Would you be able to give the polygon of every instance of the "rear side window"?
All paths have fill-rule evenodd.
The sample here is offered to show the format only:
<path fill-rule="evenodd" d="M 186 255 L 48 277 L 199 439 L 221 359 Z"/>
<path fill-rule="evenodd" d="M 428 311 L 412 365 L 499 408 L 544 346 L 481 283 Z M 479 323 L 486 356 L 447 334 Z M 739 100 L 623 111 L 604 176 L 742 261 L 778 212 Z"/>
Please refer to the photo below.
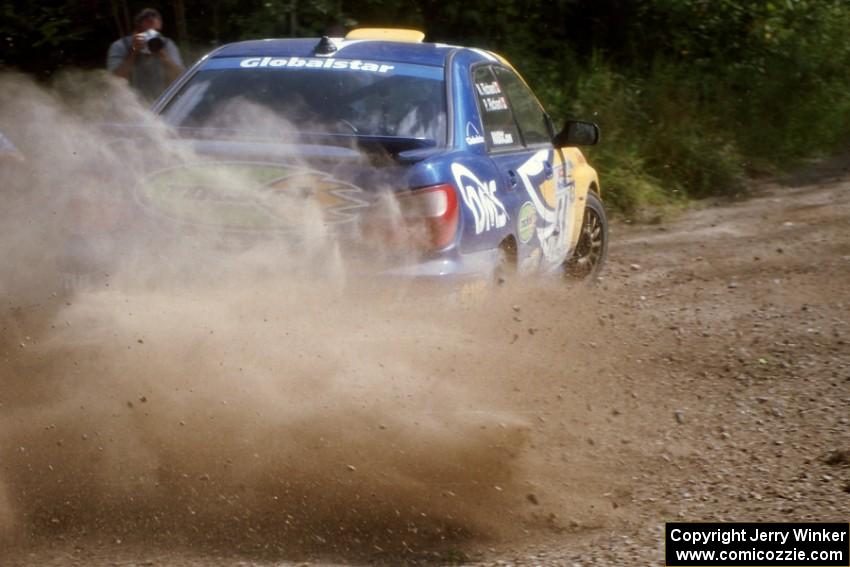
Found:
<path fill-rule="evenodd" d="M 488 66 L 481 66 L 474 69 L 473 74 L 473 87 L 477 98 L 488 149 L 493 150 L 516 149 L 522 147 L 522 141 L 506 94 Z"/>
<path fill-rule="evenodd" d="M 529 88 L 511 71 L 504 68 L 496 67 L 495 71 L 498 82 L 509 98 L 513 113 L 521 131 L 525 145 L 546 144 L 551 142 L 546 115 Z"/>

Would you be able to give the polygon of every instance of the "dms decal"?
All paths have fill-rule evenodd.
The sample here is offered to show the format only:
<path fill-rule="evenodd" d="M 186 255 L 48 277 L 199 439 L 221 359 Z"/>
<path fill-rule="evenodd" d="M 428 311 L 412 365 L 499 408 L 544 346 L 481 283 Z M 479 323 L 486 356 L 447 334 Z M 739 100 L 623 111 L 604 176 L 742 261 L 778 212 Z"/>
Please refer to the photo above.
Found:
<path fill-rule="evenodd" d="M 319 69 L 364 71 L 385 74 L 394 69 L 393 65 L 366 62 L 359 60 L 343 60 L 293 57 L 287 58 L 259 57 L 243 59 L 240 63 L 240 67 L 247 68 L 296 68 Z"/>
<path fill-rule="evenodd" d="M 476 127 L 472 122 L 468 122 L 466 126 L 466 135 L 465 140 L 468 145 L 476 145 L 483 144 L 485 140 Z"/>
<path fill-rule="evenodd" d="M 461 194 L 463 201 L 472 214 L 475 222 L 475 233 L 480 234 L 495 228 L 500 228 L 505 226 L 509 218 L 506 209 L 496 194 L 496 185 L 495 180 L 484 183 L 465 166 L 454 163 L 451 167 L 455 182 Z"/>
<path fill-rule="evenodd" d="M 318 208 L 326 225 L 340 225 L 355 221 L 359 210 L 369 205 L 364 192 L 359 188 L 339 180 L 326 173 L 305 168 L 258 163 L 232 162 L 206 162 L 186 165 L 159 171 L 147 177 L 136 187 L 136 197 L 143 206 L 153 213 L 181 223 L 243 231 L 298 231 L 303 229 L 306 216 Z"/>
<path fill-rule="evenodd" d="M 569 224 L 572 217 L 571 211 L 575 200 L 575 185 L 571 175 L 571 164 L 567 159 L 563 166 L 563 171 L 559 169 L 558 173 L 566 176 L 568 183 L 556 182 L 544 179 L 545 164 L 551 164 L 553 151 L 549 150 L 542 150 L 537 152 L 527 161 L 517 168 L 517 172 L 537 213 L 536 232 L 545 260 L 552 263 L 560 263 L 567 254 L 571 229 Z M 553 183 L 555 189 L 553 203 L 548 203 L 539 189 L 543 183 Z"/>

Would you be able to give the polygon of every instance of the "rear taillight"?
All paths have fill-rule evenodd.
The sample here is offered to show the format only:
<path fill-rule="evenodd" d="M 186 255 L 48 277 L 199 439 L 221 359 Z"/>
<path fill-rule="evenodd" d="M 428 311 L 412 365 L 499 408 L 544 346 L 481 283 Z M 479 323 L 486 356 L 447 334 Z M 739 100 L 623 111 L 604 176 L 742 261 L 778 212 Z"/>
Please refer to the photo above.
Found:
<path fill-rule="evenodd" d="M 399 194 L 397 199 L 402 219 L 416 245 L 431 249 L 441 248 L 447 246 L 454 240 L 457 230 L 459 213 L 457 195 L 452 184 L 443 184 L 414 190 L 408 193 Z"/>

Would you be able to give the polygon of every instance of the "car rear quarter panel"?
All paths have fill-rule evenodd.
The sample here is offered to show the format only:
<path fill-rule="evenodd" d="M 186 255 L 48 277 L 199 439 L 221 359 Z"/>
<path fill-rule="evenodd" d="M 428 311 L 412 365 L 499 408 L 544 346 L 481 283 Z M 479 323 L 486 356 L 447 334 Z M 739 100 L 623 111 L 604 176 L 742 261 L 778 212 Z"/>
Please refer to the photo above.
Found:
<path fill-rule="evenodd" d="M 459 49 L 452 52 L 446 60 L 448 99 L 450 106 L 451 126 L 449 134 L 449 144 L 457 151 L 447 157 L 445 164 L 448 181 L 454 184 L 458 191 L 461 210 L 460 252 L 471 252 L 498 247 L 504 239 L 513 234 L 515 213 L 520 204 L 516 193 L 505 192 L 500 172 L 488 155 L 482 134 L 484 130 L 472 92 L 470 67 L 476 63 L 488 61 L 481 53 L 468 49 Z M 488 211 L 476 210 L 477 203 L 469 201 L 481 187 L 488 187 L 495 184 L 498 199 L 493 210 L 487 202 Z M 488 213 L 492 222 L 482 225 L 480 214 Z M 471 187 L 472 191 L 466 191 L 466 187 Z M 476 222 L 476 213 L 480 218 Z"/>

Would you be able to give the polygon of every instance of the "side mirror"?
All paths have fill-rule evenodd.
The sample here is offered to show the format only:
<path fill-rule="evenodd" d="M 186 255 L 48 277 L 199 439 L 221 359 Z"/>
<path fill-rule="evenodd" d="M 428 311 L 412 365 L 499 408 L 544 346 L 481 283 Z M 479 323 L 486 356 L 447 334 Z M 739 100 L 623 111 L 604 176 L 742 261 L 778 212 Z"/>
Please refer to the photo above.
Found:
<path fill-rule="evenodd" d="M 556 147 L 579 146 L 587 146 L 597 144 L 600 138 L 600 131 L 598 126 L 594 123 L 581 121 L 567 121 L 564 127 L 553 139 L 553 145 Z"/>

